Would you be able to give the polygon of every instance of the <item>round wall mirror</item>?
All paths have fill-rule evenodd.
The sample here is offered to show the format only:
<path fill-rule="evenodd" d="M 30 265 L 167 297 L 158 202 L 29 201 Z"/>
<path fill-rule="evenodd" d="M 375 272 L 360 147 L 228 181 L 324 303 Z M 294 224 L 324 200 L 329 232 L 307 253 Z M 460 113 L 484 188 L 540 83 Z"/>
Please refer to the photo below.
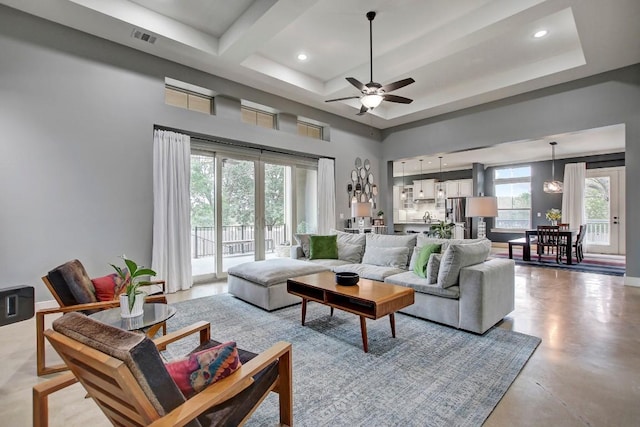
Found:
<path fill-rule="evenodd" d="M 362 162 L 361 158 L 357 157 L 355 160 L 355 164 L 356 168 L 360 169 L 361 167 L 362 169 Z"/>
<path fill-rule="evenodd" d="M 371 192 L 371 187 L 369 183 L 366 183 L 364 187 L 364 192 L 368 194 L 372 193 Z"/>
<path fill-rule="evenodd" d="M 371 173 L 370 173 L 367 178 L 369 184 L 373 184 L 374 180 L 373 174 Z"/>
<path fill-rule="evenodd" d="M 360 202 L 367 202 L 367 194 L 363 193 L 361 193 L 360 196 Z"/>
<path fill-rule="evenodd" d="M 358 173 L 355 169 L 351 171 L 351 180 L 355 183 L 358 179 Z"/>
<path fill-rule="evenodd" d="M 367 175 L 367 171 L 363 168 L 361 169 L 360 170 L 360 179 L 361 177 L 364 181 Z"/>
<path fill-rule="evenodd" d="M 364 168 L 368 171 L 370 168 L 370 163 L 369 159 L 365 159 L 364 164 Z"/>
<path fill-rule="evenodd" d="M 378 189 L 377 185 L 373 185 L 372 188 L 372 194 L 375 196 L 379 195 L 378 194 Z"/>

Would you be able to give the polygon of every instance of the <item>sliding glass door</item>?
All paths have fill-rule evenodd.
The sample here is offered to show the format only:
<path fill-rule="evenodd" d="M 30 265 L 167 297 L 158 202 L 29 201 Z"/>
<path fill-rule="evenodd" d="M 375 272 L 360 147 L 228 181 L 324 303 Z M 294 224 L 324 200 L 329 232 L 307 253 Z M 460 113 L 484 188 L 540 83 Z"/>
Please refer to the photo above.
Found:
<path fill-rule="evenodd" d="M 288 247 L 293 241 L 293 232 L 313 232 L 317 227 L 317 168 L 308 160 L 304 159 L 297 163 L 294 158 L 283 156 L 234 152 L 194 150 L 191 158 L 192 250 L 192 266 L 194 274 L 194 282 L 202 282 L 225 276 L 230 267 L 246 262 L 288 255 Z"/>

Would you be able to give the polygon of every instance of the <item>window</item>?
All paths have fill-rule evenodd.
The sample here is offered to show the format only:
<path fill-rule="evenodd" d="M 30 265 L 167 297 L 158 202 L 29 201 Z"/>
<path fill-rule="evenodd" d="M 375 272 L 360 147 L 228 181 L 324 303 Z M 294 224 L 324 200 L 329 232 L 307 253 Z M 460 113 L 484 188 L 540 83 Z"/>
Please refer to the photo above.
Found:
<path fill-rule="evenodd" d="M 241 110 L 242 121 L 246 123 L 255 125 L 266 128 L 275 129 L 276 120 L 275 119 L 275 114 L 268 112 L 249 107 L 242 105 Z"/>
<path fill-rule="evenodd" d="M 498 215 L 495 220 L 495 228 L 502 229 L 529 229 L 531 225 L 531 166 L 496 169 L 494 172 L 494 193 L 497 198 L 498 204 Z"/>
<path fill-rule="evenodd" d="M 298 121 L 297 124 L 298 133 L 299 135 L 317 139 L 323 139 L 322 126 L 317 125 L 302 121 Z"/>
<path fill-rule="evenodd" d="M 170 86 L 165 86 L 165 104 L 187 109 L 192 111 L 196 111 L 208 114 L 212 114 L 212 103 L 213 97 L 201 94 L 200 94 L 183 89 Z"/>

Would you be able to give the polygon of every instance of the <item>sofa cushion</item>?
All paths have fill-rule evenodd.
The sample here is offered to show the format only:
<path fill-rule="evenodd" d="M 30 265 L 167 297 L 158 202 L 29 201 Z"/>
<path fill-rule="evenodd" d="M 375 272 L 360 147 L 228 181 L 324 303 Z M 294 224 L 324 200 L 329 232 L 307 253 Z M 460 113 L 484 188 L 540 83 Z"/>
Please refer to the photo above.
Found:
<path fill-rule="evenodd" d="M 366 235 L 358 233 L 349 233 L 333 229 L 331 229 L 329 234 L 336 234 L 338 239 L 339 244 L 341 242 L 359 245 L 364 246 L 366 242 Z"/>
<path fill-rule="evenodd" d="M 483 238 L 475 239 L 445 239 L 429 237 L 420 233 L 417 237 L 416 247 L 422 247 L 427 244 L 442 244 L 441 253 L 444 253 L 450 244 L 465 244 L 476 243 L 480 241 L 484 241 L 488 239 Z"/>
<path fill-rule="evenodd" d="M 375 234 L 369 233 L 365 235 L 366 237 L 366 248 L 373 247 L 407 247 L 410 253 L 416 245 L 416 235 L 391 235 Z"/>
<path fill-rule="evenodd" d="M 429 284 L 427 279 L 419 277 L 411 271 L 407 271 L 396 275 L 389 276 L 384 280 L 387 283 L 409 287 L 413 289 L 417 292 L 436 296 L 454 299 L 458 299 L 460 295 L 460 290 L 459 286 L 453 286 L 446 288 L 442 288 L 435 284 Z"/>
<path fill-rule="evenodd" d="M 409 248 L 405 247 L 374 247 L 367 246 L 362 261 L 363 264 L 368 264 L 380 266 L 387 266 L 404 269 L 407 265 L 409 252 Z"/>
<path fill-rule="evenodd" d="M 425 278 L 429 284 L 436 284 L 437 282 L 438 275 L 442 257 L 442 253 L 435 253 L 430 255 L 429 260 L 426 267 Z"/>
<path fill-rule="evenodd" d="M 309 259 L 338 259 L 338 254 L 337 235 L 311 235 L 309 238 Z"/>
<path fill-rule="evenodd" d="M 311 234 L 294 234 L 294 238 L 295 238 L 298 244 L 302 249 L 305 258 L 309 258 L 310 254 L 310 238 Z"/>
<path fill-rule="evenodd" d="M 314 260 L 309 260 L 310 263 L 313 263 L 318 265 L 323 266 L 333 271 L 335 267 L 341 266 L 349 264 L 353 264 L 353 262 L 351 262 L 339 259 L 318 259 Z"/>
<path fill-rule="evenodd" d="M 238 277 L 263 286 L 271 286 L 285 281 L 290 278 L 329 270 L 328 268 L 308 261 L 284 258 L 277 258 L 268 260 L 248 262 L 234 266 L 228 269 L 228 274 Z"/>
<path fill-rule="evenodd" d="M 367 264 L 346 264 L 348 265 L 338 266 L 334 268 L 334 272 L 350 272 L 357 273 L 360 277 L 372 280 L 383 281 L 386 277 L 403 272 L 406 270 L 387 266 L 378 266 Z"/>
<path fill-rule="evenodd" d="M 427 244 L 419 249 L 418 256 L 414 266 L 413 271 L 420 277 L 425 278 L 425 273 L 427 265 L 431 255 L 435 253 L 440 253 L 441 248 L 442 244 Z"/>
<path fill-rule="evenodd" d="M 364 245 L 354 244 L 349 243 L 338 240 L 337 244 L 338 246 L 338 259 L 352 263 L 358 263 L 362 261 L 363 254 L 364 250 Z"/>
<path fill-rule="evenodd" d="M 487 238 L 482 241 L 466 244 L 450 244 L 443 254 L 438 274 L 437 284 L 445 289 L 458 283 L 460 269 L 467 266 L 478 264 L 486 260 L 491 251 L 491 243 Z"/>

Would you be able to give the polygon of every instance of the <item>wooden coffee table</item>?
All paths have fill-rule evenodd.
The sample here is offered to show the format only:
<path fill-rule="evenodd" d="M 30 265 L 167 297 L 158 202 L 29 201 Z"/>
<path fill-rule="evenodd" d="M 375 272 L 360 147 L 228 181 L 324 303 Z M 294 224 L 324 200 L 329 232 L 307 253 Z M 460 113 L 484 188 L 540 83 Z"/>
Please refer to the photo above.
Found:
<path fill-rule="evenodd" d="M 335 274 L 331 272 L 321 272 L 313 274 L 287 279 L 287 292 L 302 297 L 302 325 L 304 326 L 308 301 L 314 301 L 331 307 L 331 315 L 335 308 L 358 315 L 360 319 L 362 338 L 364 351 L 368 353 L 368 342 L 366 324 L 366 318 L 377 319 L 389 315 L 392 335 L 395 339 L 395 312 L 414 303 L 414 289 L 361 278 L 356 286 L 342 286 L 335 283 Z"/>

